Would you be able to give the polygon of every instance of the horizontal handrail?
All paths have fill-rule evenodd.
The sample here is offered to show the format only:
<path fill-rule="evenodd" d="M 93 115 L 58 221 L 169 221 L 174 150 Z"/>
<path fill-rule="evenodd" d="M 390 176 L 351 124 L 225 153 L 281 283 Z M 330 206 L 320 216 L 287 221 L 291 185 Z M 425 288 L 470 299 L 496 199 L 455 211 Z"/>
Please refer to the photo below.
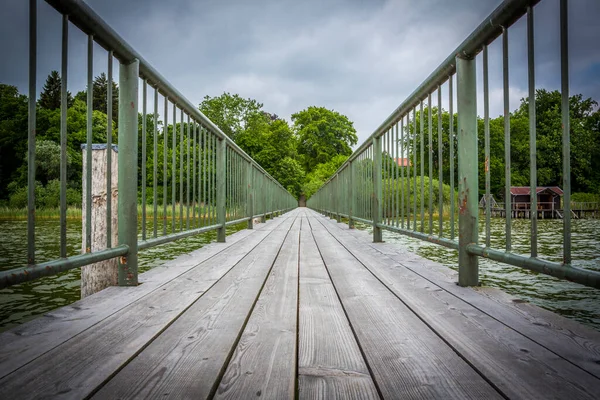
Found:
<path fill-rule="evenodd" d="M 34 280 L 42 277 L 55 275 L 63 272 L 90 264 L 107 260 L 116 257 L 125 256 L 129 250 L 125 244 L 120 246 L 91 253 L 86 253 L 74 256 L 46 262 L 34 265 L 4 271 L 0 271 L 0 289 L 17 284 Z"/>

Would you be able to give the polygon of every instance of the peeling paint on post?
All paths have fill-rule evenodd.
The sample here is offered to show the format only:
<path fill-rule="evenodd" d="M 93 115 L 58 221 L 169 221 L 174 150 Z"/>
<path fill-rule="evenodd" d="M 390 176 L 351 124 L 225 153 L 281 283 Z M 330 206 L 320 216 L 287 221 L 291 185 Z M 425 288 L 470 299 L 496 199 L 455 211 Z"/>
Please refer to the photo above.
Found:
<path fill-rule="evenodd" d="M 478 257 L 466 251 L 468 244 L 478 244 L 478 163 L 477 140 L 476 79 L 476 61 L 472 59 L 464 59 L 457 56 L 457 94 L 458 116 L 458 162 L 459 184 L 459 286 L 475 286 L 479 284 L 478 277 Z"/>
<path fill-rule="evenodd" d="M 119 81 L 120 94 L 119 99 L 119 105 L 118 138 L 119 142 L 118 163 L 118 245 L 127 245 L 129 250 L 127 254 L 119 259 L 119 272 L 118 281 L 120 286 L 134 286 L 138 285 L 137 228 L 137 179 L 131 179 L 132 171 L 137 171 L 138 149 L 138 111 L 139 61 L 135 60 L 129 64 L 120 64 Z"/>

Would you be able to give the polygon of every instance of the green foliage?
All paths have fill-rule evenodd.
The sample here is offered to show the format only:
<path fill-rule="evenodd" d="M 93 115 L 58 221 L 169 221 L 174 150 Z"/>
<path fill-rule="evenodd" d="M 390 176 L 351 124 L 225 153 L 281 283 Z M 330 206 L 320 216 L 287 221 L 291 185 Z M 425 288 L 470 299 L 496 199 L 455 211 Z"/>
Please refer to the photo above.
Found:
<path fill-rule="evenodd" d="M 94 78 L 93 83 L 92 106 L 93 110 L 101 112 L 106 115 L 108 111 L 108 107 L 107 105 L 108 101 L 107 97 L 108 93 L 108 80 L 105 73 L 101 73 L 100 75 Z M 118 105 L 119 89 L 115 81 L 113 79 L 112 86 L 112 120 L 116 123 L 118 123 Z M 75 99 L 80 101 L 85 104 L 87 104 L 87 89 L 76 93 Z"/>
<path fill-rule="evenodd" d="M 571 158 L 571 177 L 572 191 L 600 193 L 600 112 L 596 109 L 597 103 L 591 99 L 583 99 L 581 95 L 575 95 L 570 98 Z M 561 99 L 560 92 L 540 89 L 536 91 L 536 116 L 537 181 L 539 186 L 563 186 Z M 528 186 L 530 162 L 528 99 L 522 99 L 520 106 L 510 116 L 511 186 Z M 505 181 L 504 124 L 503 115 L 489 120 L 490 138 L 490 157 L 489 164 L 491 185 L 491 193 L 498 198 L 503 198 Z M 416 113 L 417 124 L 416 147 L 417 160 L 416 165 L 418 174 L 423 161 L 425 174 L 429 176 L 428 110 L 424 109 L 424 123 L 423 136 L 425 160 L 420 159 L 421 132 L 420 121 L 420 112 Z M 442 114 L 442 161 L 443 181 L 449 184 L 450 178 L 449 114 L 445 110 Z M 485 191 L 485 174 L 484 119 L 478 118 L 479 164 L 479 192 Z M 437 108 L 432 108 L 432 155 L 433 167 L 432 176 L 437 177 L 439 165 L 438 158 L 438 117 Z M 403 144 L 407 155 L 413 162 L 415 149 L 414 136 L 414 126 L 412 122 L 405 128 Z M 457 119 L 455 115 L 453 133 L 457 132 Z M 455 136 L 455 155 L 458 149 L 458 142 Z M 458 170 L 455 156 L 455 174 Z"/>
<path fill-rule="evenodd" d="M 9 194 L 8 187 L 10 183 L 18 178 L 19 172 L 19 168 L 26 163 L 27 151 L 28 113 L 28 102 L 26 96 L 19 94 L 16 87 L 0 83 L 0 198 L 6 199 Z"/>
<path fill-rule="evenodd" d="M 44 187 L 38 180 L 36 183 L 35 193 L 36 203 L 35 201 L 36 208 L 58 208 L 60 205 L 60 183 L 58 179 L 50 180 Z M 13 190 L 9 197 L 8 206 L 15 209 L 27 208 L 27 187 L 13 187 L 10 188 Z M 69 187 L 66 192 L 67 206 L 81 207 L 82 195 L 80 191 Z"/>
<path fill-rule="evenodd" d="M 573 202 L 592 203 L 600 203 L 600 193 L 584 193 L 578 192 L 576 193 L 572 193 L 571 197 L 571 201 Z"/>
<path fill-rule="evenodd" d="M 348 156 L 340 154 L 335 156 L 327 162 L 316 165 L 312 172 L 307 175 L 305 183 L 303 187 L 303 192 L 308 199 L 327 181 L 348 158 Z"/>
<path fill-rule="evenodd" d="M 61 90 L 62 80 L 58 71 L 54 70 L 48 76 L 40 96 L 38 103 L 39 107 L 44 109 L 51 110 L 60 109 L 61 105 Z M 67 91 L 67 106 L 69 107 L 73 104 L 73 99 L 71 93 Z"/>
<path fill-rule="evenodd" d="M 49 140 L 38 140 L 36 143 L 36 170 L 37 178 L 46 183 L 51 180 L 58 179 L 60 171 L 60 159 L 61 151 L 59 143 Z M 67 169 L 71 163 L 71 158 L 69 154 L 67 154 Z"/>
<path fill-rule="evenodd" d="M 329 110 L 323 107 L 316 107 L 312 106 L 292 115 L 292 120 L 298 136 L 298 152 L 302 165 L 307 173 L 311 173 L 318 164 L 326 163 L 337 155 L 343 155 L 348 156 L 352 154 L 351 146 L 356 144 L 358 139 L 352 122 L 345 116 L 335 111 Z"/>
<path fill-rule="evenodd" d="M 232 94 L 225 92 L 221 96 L 215 97 L 205 96 L 202 102 L 199 106 L 200 111 L 205 115 L 223 131 L 228 136 L 236 142 L 237 136 L 245 131 L 248 127 L 257 122 L 257 116 L 261 115 L 262 104 L 253 99 L 245 99 L 236 94 Z"/>

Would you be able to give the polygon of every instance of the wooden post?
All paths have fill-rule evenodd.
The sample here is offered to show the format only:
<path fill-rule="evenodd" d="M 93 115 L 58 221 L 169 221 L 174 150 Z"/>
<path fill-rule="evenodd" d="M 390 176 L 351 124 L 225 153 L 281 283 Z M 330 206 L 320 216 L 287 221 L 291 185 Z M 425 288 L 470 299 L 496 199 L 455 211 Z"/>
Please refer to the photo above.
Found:
<path fill-rule="evenodd" d="M 92 149 L 92 174 L 91 229 L 91 252 L 105 249 L 107 245 L 107 176 L 107 160 L 108 150 L 106 144 L 93 144 Z M 118 262 L 116 258 L 81 267 L 81 299 L 110 286 L 118 284 Z M 113 153 L 111 163 L 112 178 L 110 195 L 112 196 L 112 204 L 116 205 L 118 200 L 118 167 L 117 146 L 113 144 L 112 149 Z M 111 214 L 111 240 L 113 244 L 118 243 L 118 228 L 117 207 L 112 207 Z M 86 205 L 86 163 L 87 159 L 86 150 L 86 145 L 82 145 L 83 161 L 83 199 L 82 204 Z M 87 216 L 85 206 L 82 206 L 82 253 L 86 253 L 85 244 L 85 233 Z"/>

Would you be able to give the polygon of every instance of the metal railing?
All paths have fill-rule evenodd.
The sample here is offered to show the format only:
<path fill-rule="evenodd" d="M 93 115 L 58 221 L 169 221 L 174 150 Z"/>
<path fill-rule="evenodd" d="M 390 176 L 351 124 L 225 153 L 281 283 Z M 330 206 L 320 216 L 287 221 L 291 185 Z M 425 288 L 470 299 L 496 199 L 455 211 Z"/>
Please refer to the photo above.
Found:
<path fill-rule="evenodd" d="M 309 207 L 337 218 L 349 218 L 349 225 L 357 221 L 373 225 L 373 241 L 382 241 L 382 228 L 459 250 L 459 284 L 465 286 L 479 284 L 479 256 L 598 288 L 600 284 L 600 273 L 571 266 L 571 210 L 568 45 L 567 0 L 560 0 L 560 57 L 561 63 L 563 200 L 564 208 L 563 231 L 563 264 L 538 257 L 537 213 L 531 213 L 530 256 L 511 253 L 511 184 L 508 43 L 509 28 L 522 17 L 526 18 L 528 58 L 527 62 L 529 94 L 530 191 L 537 193 L 534 37 L 534 7 L 540 0 L 506 0 L 488 17 L 470 35 L 373 133 L 308 201 Z M 485 198 L 490 200 L 490 138 L 488 56 L 488 45 L 501 36 L 504 98 L 505 199 L 505 226 L 506 246 L 503 251 L 490 246 L 490 201 L 486 201 L 485 226 L 485 246 L 479 244 L 478 211 L 479 194 L 478 181 L 478 133 L 476 63 L 477 56 L 482 58 L 483 80 L 483 111 L 485 166 Z M 442 96 L 448 96 L 449 121 L 442 126 Z M 454 127 L 454 87 L 456 83 L 457 131 Z M 458 241 L 455 229 L 455 201 L 458 201 Z M 455 162 L 458 167 L 458 194 L 455 198 Z M 437 118 L 437 127 L 431 122 L 434 112 Z M 530 207 L 537 209 L 535 196 Z M 438 180 L 436 192 L 433 184 L 434 178 Z M 449 221 L 443 219 L 444 213 L 449 214 Z M 426 220 L 425 205 L 426 199 L 428 212 Z M 449 166 L 447 173 L 442 167 Z"/>
<path fill-rule="evenodd" d="M 90 8 L 81 0 L 45 0 L 62 15 L 61 98 L 60 146 L 60 258 L 39 263 L 36 258 L 35 235 L 35 171 L 37 17 L 36 0 L 29 0 L 29 104 L 27 266 L 0 272 L 0 288 L 46 276 L 116 257 L 119 261 L 119 285 L 138 285 L 137 254 L 139 250 L 216 229 L 218 241 L 225 241 L 225 226 L 247 221 L 251 229 L 253 218 L 282 213 L 297 206 L 297 200 L 156 71 Z M 86 253 L 67 258 L 67 80 L 69 29 L 72 24 L 87 35 L 87 127 L 85 191 L 85 215 L 91 216 L 93 76 L 94 43 L 99 44 L 107 53 L 108 78 L 106 110 L 107 116 L 107 148 L 112 149 L 112 104 L 113 60 L 119 62 L 118 133 L 118 204 L 112 204 L 111 160 L 112 151 L 107 152 L 106 194 L 107 212 L 107 249 L 91 252 L 91 218 L 87 218 L 83 237 Z M 148 152 L 155 157 L 152 163 L 152 217 L 147 217 L 147 188 Z M 118 206 L 118 243 L 111 243 L 111 208 Z M 164 106 L 162 130 L 158 128 L 159 100 L 162 95 Z M 138 110 L 142 108 L 141 149 L 138 149 L 139 135 Z M 148 102 L 153 116 L 152 130 L 148 131 Z M 159 179 L 163 189 L 162 200 L 157 196 Z M 138 186 L 137 168 L 141 168 L 142 178 Z M 163 150 L 159 151 L 157 144 L 162 135 Z M 141 234 L 138 239 L 138 218 L 141 218 Z M 138 213 L 138 200 L 142 200 L 141 217 Z M 147 147 L 151 137 L 152 149 Z M 162 207 L 162 221 L 158 218 Z M 148 88 L 152 91 L 149 101 Z M 162 160 L 162 172 L 158 167 Z"/>

